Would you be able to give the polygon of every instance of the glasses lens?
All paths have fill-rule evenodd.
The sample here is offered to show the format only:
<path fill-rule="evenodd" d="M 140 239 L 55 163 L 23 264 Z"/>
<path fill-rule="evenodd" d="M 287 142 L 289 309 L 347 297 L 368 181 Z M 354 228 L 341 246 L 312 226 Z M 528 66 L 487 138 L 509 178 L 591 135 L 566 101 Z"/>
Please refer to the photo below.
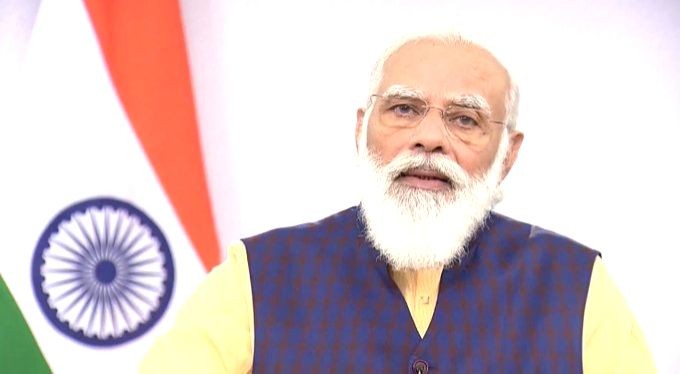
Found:
<path fill-rule="evenodd" d="M 378 97 L 379 101 L 378 109 L 382 123 L 391 127 L 413 127 L 417 125 L 427 111 L 427 104 L 421 100 L 412 98 L 396 97 L 388 97 L 386 98 Z"/>
<path fill-rule="evenodd" d="M 450 134 L 457 137 L 463 141 L 468 143 L 481 144 L 488 138 L 489 128 L 489 120 L 481 113 L 474 109 L 454 105 L 447 108 L 444 113 L 443 118 L 446 127 Z"/>

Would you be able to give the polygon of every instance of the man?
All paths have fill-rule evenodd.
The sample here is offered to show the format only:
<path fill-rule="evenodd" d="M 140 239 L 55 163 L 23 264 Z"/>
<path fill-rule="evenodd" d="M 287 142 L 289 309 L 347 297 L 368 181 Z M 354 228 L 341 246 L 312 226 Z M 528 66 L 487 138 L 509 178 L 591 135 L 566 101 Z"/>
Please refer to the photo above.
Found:
<path fill-rule="evenodd" d="M 174 330 L 159 340 L 142 364 L 143 371 L 173 372 L 415 372 L 469 373 L 488 372 L 654 372 L 654 366 L 636 322 L 603 267 L 596 252 L 560 235 L 490 212 L 500 197 L 499 184 L 512 168 L 524 136 L 516 128 L 518 91 L 507 71 L 489 51 L 456 35 L 415 37 L 391 48 L 375 69 L 366 106 L 357 112 L 356 137 L 360 160 L 361 205 L 314 223 L 274 230 L 231 245 L 226 262 L 214 270 L 182 311 Z"/>

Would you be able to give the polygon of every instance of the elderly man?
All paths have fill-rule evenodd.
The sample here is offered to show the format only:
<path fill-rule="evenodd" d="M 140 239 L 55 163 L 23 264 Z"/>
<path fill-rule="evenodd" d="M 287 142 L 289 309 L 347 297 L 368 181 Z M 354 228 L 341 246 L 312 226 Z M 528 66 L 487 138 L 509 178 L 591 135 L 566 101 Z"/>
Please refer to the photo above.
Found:
<path fill-rule="evenodd" d="M 272 231 L 240 241 L 229 248 L 227 260 L 210 274 L 181 313 L 173 330 L 158 341 L 142 364 L 143 371 L 172 372 L 368 372 L 383 373 L 582 372 L 649 372 L 655 369 L 636 322 L 599 260 L 598 253 L 563 236 L 490 212 L 500 197 L 499 184 L 511 169 L 524 138 L 515 128 L 519 93 L 508 72 L 489 51 L 456 35 L 452 36 L 422 36 L 406 40 L 387 52 L 375 69 L 366 106 L 357 111 L 356 139 L 360 160 L 361 204 L 314 223 Z"/>

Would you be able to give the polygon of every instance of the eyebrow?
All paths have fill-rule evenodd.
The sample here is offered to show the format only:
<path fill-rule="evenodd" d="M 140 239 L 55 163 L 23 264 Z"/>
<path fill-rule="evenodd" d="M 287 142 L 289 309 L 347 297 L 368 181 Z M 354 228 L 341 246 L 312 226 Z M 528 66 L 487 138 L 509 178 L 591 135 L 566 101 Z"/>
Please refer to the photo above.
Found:
<path fill-rule="evenodd" d="M 461 95 L 455 95 L 447 97 L 446 96 L 447 102 L 460 106 L 466 107 L 468 108 L 490 112 L 490 106 L 486 99 L 482 96 L 477 94 L 463 94 Z M 426 101 L 426 96 L 423 91 L 403 85 L 394 85 L 387 88 L 384 92 L 382 96 L 387 97 L 416 98 Z"/>
<path fill-rule="evenodd" d="M 491 110 L 488 101 L 483 96 L 476 94 L 462 94 L 460 95 L 454 95 L 446 97 L 446 101 L 452 105 L 454 105 L 479 111 L 487 115 L 491 116 Z M 426 96 L 423 91 L 403 85 L 392 85 L 385 90 L 382 96 L 388 98 L 408 98 L 419 99 L 427 102 Z"/>
<path fill-rule="evenodd" d="M 482 111 L 490 114 L 491 111 L 490 106 L 486 99 L 480 95 L 474 94 L 465 94 L 461 95 L 457 95 L 452 97 L 449 97 L 447 101 L 455 105 L 468 108 Z"/>
<path fill-rule="evenodd" d="M 408 98 L 419 99 L 425 101 L 425 94 L 421 91 L 407 86 L 401 85 L 394 85 L 387 88 L 384 92 L 382 96 L 389 98 Z"/>

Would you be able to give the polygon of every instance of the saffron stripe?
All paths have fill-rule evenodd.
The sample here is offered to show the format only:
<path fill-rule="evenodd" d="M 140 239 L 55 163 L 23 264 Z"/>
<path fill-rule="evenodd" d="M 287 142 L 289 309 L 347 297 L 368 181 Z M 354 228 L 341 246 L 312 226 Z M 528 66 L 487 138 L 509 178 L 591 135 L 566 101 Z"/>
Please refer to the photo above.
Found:
<path fill-rule="evenodd" d="M 97 35 L 110 75 L 131 124 L 167 195 L 205 268 L 209 270 L 220 262 L 219 246 L 206 179 L 181 18 L 179 4 L 174 0 L 85 0 L 85 4 Z"/>

